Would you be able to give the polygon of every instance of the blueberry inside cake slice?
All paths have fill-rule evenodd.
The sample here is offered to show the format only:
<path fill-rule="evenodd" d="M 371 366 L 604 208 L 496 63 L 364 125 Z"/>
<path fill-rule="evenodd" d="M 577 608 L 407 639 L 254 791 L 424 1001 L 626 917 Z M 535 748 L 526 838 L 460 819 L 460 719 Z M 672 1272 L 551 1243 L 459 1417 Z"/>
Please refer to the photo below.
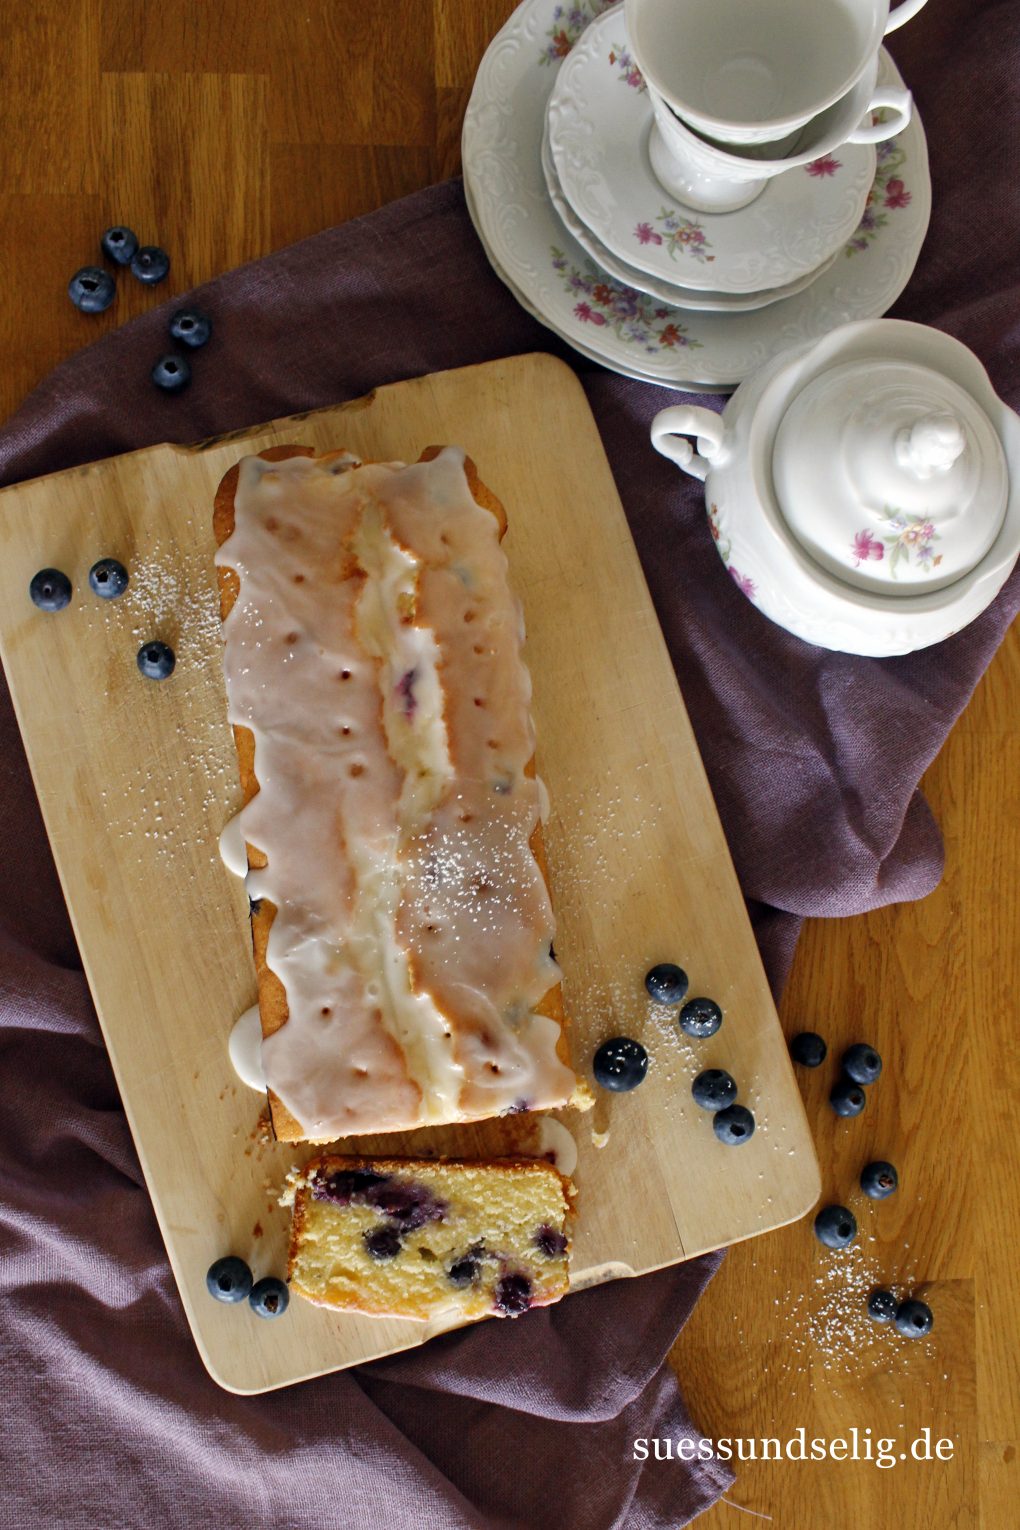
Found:
<path fill-rule="evenodd" d="M 373 1315 L 426 1319 L 451 1310 L 468 1319 L 490 1315 L 511 1317 L 558 1300 L 567 1292 L 572 1185 L 549 1164 L 525 1159 L 489 1162 L 386 1160 L 320 1156 L 290 1178 L 293 1212 L 289 1268 L 290 1288 L 314 1303 Z"/>

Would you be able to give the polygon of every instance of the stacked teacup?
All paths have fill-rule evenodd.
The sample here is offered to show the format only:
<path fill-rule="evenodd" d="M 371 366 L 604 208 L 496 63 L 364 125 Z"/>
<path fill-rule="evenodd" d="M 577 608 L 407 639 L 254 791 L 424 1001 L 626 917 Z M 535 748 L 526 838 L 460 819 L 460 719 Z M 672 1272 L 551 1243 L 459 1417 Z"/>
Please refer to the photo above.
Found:
<path fill-rule="evenodd" d="M 890 13 L 890 0 L 627 0 L 599 12 L 565 54 L 546 99 L 542 162 L 545 185 L 557 217 L 591 260 L 595 293 L 609 293 L 609 279 L 655 298 L 681 316 L 688 312 L 743 313 L 760 310 L 811 288 L 849 246 L 866 212 L 875 182 L 877 150 L 908 128 L 912 98 L 881 49 L 883 36 L 919 10 L 926 0 L 905 0 Z M 590 323 L 592 329 L 604 316 L 590 305 Z"/>
<path fill-rule="evenodd" d="M 917 13 L 927 0 L 906 0 L 890 13 L 890 0 L 624 0 L 629 46 L 647 85 L 655 120 L 648 147 L 653 170 L 664 188 L 692 209 L 716 212 L 735 211 L 757 198 L 771 178 L 817 161 L 840 145 L 875 142 L 892 137 L 910 121 L 911 101 L 909 91 L 877 88 L 878 56 L 883 37 Z M 884 121 L 872 120 L 881 107 Z"/>

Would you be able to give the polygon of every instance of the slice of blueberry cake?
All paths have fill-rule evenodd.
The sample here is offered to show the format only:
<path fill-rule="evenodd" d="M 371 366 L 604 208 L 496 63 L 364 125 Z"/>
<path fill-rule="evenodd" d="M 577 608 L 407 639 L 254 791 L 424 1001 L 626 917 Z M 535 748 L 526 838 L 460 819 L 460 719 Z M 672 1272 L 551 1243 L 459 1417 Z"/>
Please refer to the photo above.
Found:
<path fill-rule="evenodd" d="M 549 1164 L 530 1160 L 503 1160 L 494 1162 L 390 1160 L 319 1156 L 291 1176 L 287 1199 L 294 1198 L 289 1267 L 290 1288 L 314 1303 L 379 1316 L 426 1319 L 451 1310 L 470 1318 L 492 1315 L 511 1317 L 558 1300 L 567 1291 L 572 1184 Z"/>

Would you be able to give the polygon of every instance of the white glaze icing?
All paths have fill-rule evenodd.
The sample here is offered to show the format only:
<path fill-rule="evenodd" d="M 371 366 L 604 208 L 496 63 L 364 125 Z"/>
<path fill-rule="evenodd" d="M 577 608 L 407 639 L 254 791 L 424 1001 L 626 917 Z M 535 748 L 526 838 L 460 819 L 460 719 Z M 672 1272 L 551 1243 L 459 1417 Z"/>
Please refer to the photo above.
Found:
<path fill-rule="evenodd" d="M 461 452 L 448 447 L 431 464 L 366 466 L 343 472 L 304 456 L 273 463 L 253 457 L 241 463 L 233 532 L 216 557 L 237 572 L 242 589 L 224 626 L 229 717 L 253 732 L 259 791 L 242 812 L 243 838 L 266 855 L 268 867 L 248 873 L 249 894 L 275 906 L 266 959 L 286 991 L 288 1019 L 262 1046 L 268 1084 L 312 1138 L 497 1114 L 515 1106 L 550 1107 L 568 1100 L 576 1082 L 556 1052 L 560 1026 L 533 1009 L 560 975 L 548 952 L 554 927 L 546 886 L 529 845 L 543 805 L 531 767 L 530 679 L 519 654 L 520 606 L 510 591 L 495 518 L 471 497 Z"/>
<path fill-rule="evenodd" d="M 225 826 L 220 835 L 218 843 L 220 856 L 227 870 L 237 877 L 243 877 L 247 874 L 248 862 L 244 833 L 241 821 L 241 814 L 236 814 Z"/>
<path fill-rule="evenodd" d="M 258 1003 L 244 1012 L 236 1022 L 231 1031 L 228 1044 L 229 1058 L 239 1078 L 247 1086 L 264 1094 L 266 1089 L 266 1080 L 261 1056 L 262 1042 L 261 1018 Z"/>
<path fill-rule="evenodd" d="M 550 1160 L 560 1173 L 569 1178 L 576 1169 L 578 1153 L 576 1141 L 571 1133 L 562 1123 L 551 1117 L 542 1117 L 539 1123 L 537 1156 Z"/>

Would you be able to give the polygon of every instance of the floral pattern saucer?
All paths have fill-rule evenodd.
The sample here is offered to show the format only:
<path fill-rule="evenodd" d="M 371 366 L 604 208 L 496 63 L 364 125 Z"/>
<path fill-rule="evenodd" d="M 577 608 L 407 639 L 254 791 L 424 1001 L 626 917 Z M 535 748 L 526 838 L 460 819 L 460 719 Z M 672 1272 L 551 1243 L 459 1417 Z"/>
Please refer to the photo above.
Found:
<path fill-rule="evenodd" d="M 542 143 L 542 168 L 550 198 L 558 216 L 568 231 L 599 266 L 615 280 L 673 305 L 681 305 L 689 311 L 741 312 L 763 307 L 801 291 L 813 282 L 842 252 L 837 250 L 818 268 L 781 287 L 741 294 L 691 289 L 682 284 L 683 272 L 678 273 L 676 281 L 668 282 L 633 267 L 613 254 L 585 226 L 562 194 L 549 148 L 547 124 Z"/>
<path fill-rule="evenodd" d="M 896 300 L 912 273 L 927 227 L 932 197 L 924 135 L 918 113 L 897 139 L 877 146 L 879 169 L 861 220 L 837 261 L 800 293 L 749 313 L 690 312 L 679 305 L 657 302 L 604 271 L 566 230 L 551 204 L 541 166 L 541 143 L 546 106 L 555 78 L 555 64 L 605 5 L 595 0 L 568 7 L 556 0 L 524 0 L 491 44 L 480 65 L 465 119 L 463 149 L 465 186 L 472 218 L 495 270 L 535 316 L 588 357 L 629 376 L 694 391 L 731 388 L 768 359 L 853 319 L 878 317 Z M 890 56 L 882 50 L 879 77 L 883 84 L 903 84 Z M 895 173 L 883 180 L 886 166 L 895 159 Z M 632 88 L 619 80 L 620 92 Z"/>
<path fill-rule="evenodd" d="M 633 82 L 633 68 L 620 72 L 621 55 L 628 58 L 622 13 L 615 8 L 593 22 L 561 65 L 546 107 L 549 147 L 561 190 L 582 223 L 617 257 L 662 280 L 729 293 L 747 293 L 787 284 L 812 272 L 844 244 L 858 226 L 875 173 L 875 147 L 844 143 L 837 152 L 769 179 L 760 195 L 745 207 L 725 213 L 693 212 L 671 199 L 654 174 L 647 149 L 654 118 L 648 92 Z"/>

